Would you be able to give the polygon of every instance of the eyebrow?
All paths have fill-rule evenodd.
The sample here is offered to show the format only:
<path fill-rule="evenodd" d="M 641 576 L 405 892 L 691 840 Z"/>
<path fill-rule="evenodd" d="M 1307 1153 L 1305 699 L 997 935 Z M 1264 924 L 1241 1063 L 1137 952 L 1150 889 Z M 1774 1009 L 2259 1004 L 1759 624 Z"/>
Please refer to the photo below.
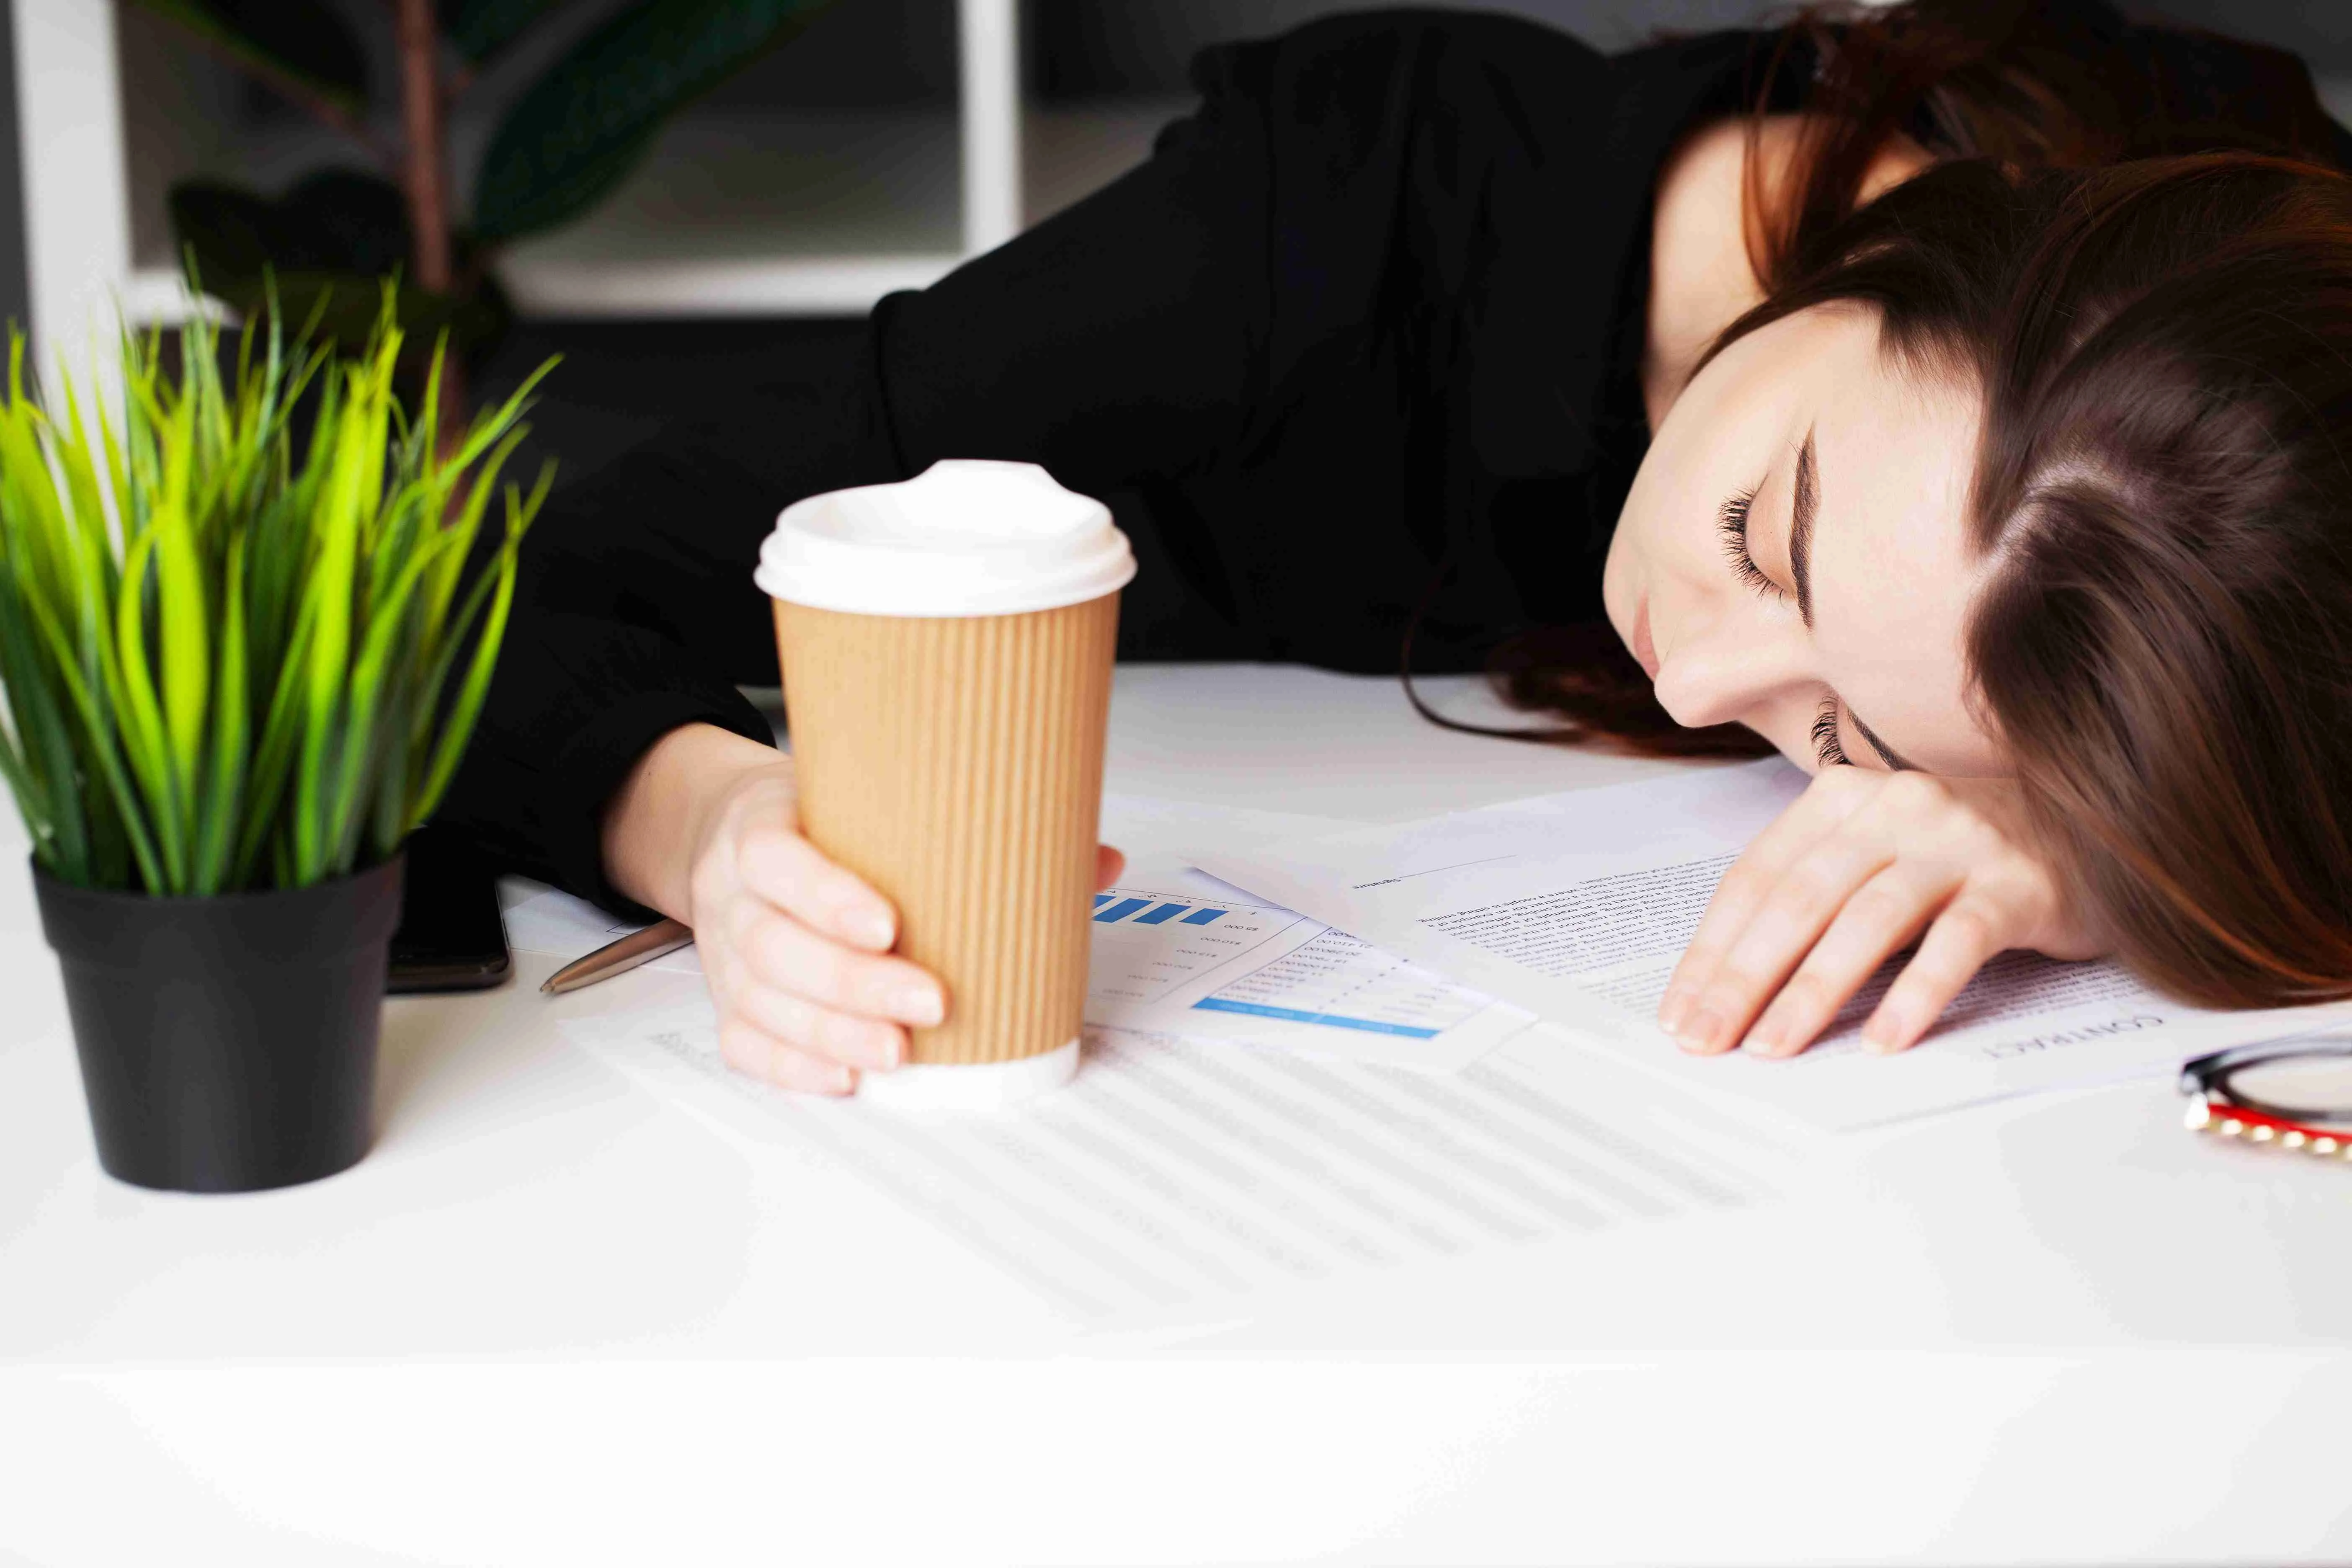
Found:
<path fill-rule="evenodd" d="M 1809 629 L 1813 625 L 1813 607 L 1811 588 L 1810 557 L 1812 535 L 1819 508 L 1819 483 L 1814 431 L 1810 427 L 1797 457 L 1791 509 L 1792 523 L 1790 545 L 1790 566 L 1801 618 Z"/>
<path fill-rule="evenodd" d="M 1801 616 L 1808 629 L 1813 625 L 1813 607 L 1811 588 L 1811 548 L 1820 504 L 1818 464 L 1814 429 L 1810 426 L 1797 458 L 1792 498 L 1790 561 Z M 1847 705 L 1843 705 L 1847 719 L 1889 769 L 1895 771 L 1919 771 L 1887 744 Z"/>
<path fill-rule="evenodd" d="M 1905 759 L 1879 738 L 1849 705 L 1845 709 L 1846 716 L 1854 726 L 1857 731 L 1892 771 L 1918 771 L 1915 765 Z"/>

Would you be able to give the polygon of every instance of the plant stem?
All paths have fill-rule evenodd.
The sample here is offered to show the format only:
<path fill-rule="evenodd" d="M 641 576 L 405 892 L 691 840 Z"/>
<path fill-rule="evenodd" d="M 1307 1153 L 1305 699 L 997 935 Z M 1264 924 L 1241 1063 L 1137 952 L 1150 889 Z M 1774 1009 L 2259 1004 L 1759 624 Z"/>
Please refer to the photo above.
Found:
<path fill-rule="evenodd" d="M 446 158 L 436 20 L 431 0 L 399 0 L 396 17 L 404 140 L 404 180 L 413 233 L 415 278 L 419 286 L 439 294 L 448 291 L 452 272 L 446 171 Z"/>
<path fill-rule="evenodd" d="M 450 293 L 454 280 L 444 89 L 440 72 L 440 43 L 433 0 L 397 0 L 396 26 L 404 142 L 403 179 L 412 230 L 414 279 L 420 288 L 436 294 Z M 445 446 L 463 428 L 466 399 L 462 369 L 453 355 L 442 380 L 439 416 Z"/>

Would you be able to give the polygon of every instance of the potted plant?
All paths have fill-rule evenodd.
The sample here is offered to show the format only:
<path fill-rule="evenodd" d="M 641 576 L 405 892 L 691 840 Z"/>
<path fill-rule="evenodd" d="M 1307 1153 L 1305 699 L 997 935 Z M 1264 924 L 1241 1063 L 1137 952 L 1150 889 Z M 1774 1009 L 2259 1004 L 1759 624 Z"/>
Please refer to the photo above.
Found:
<path fill-rule="evenodd" d="M 206 1192 L 253 1190 L 316 1179 L 353 1164 L 369 1148 L 381 999 L 400 900 L 402 840 L 430 814 L 454 773 L 487 689 L 510 604 L 520 544 L 551 475 L 526 492 L 499 477 L 523 436 L 525 388 L 459 435 L 436 428 L 437 384 L 408 419 L 392 390 L 402 340 L 388 300 L 367 352 L 352 359 L 283 335 L 273 310 L 246 327 L 226 366 L 216 331 L 199 320 L 179 335 L 175 369 L 160 333 L 121 342 L 119 390 L 79 398 L 63 379 L 46 400 L 27 392 L 18 337 L 0 420 L 0 771 L 31 833 L 33 876 L 45 933 L 58 955 L 100 1162 L 111 1174 L 142 1186 Z M 493 506 L 503 510 L 502 537 L 483 532 Z"/>
<path fill-rule="evenodd" d="M 137 0 L 268 92 L 331 132 L 349 156 L 272 195 L 202 179 L 182 183 L 171 192 L 171 216 L 180 245 L 194 256 L 213 293 L 236 310 L 256 309 L 265 289 L 275 289 L 299 310 L 321 310 L 323 331 L 355 342 L 367 332 L 369 290 L 353 282 L 399 274 L 398 319 L 421 342 L 446 331 L 457 350 L 437 386 L 451 410 L 461 406 L 464 360 L 504 331 L 510 311 L 494 273 L 502 248 L 572 221 L 594 206 L 635 167 L 670 118 L 801 32 L 830 0 L 644 0 L 585 6 L 551 0 L 388 0 L 380 16 L 307 0 Z M 452 110 L 493 110 L 464 206 L 450 165 Z"/>

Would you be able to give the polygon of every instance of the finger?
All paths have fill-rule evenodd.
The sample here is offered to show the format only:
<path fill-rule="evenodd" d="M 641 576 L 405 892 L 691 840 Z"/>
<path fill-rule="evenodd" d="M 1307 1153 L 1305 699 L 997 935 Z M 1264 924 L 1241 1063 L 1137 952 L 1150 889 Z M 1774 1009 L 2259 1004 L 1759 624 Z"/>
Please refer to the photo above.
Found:
<path fill-rule="evenodd" d="M 1125 869 L 1126 858 L 1120 850 L 1107 845 L 1099 845 L 1097 848 L 1096 874 L 1096 888 L 1097 891 L 1107 889 L 1116 883 Z"/>
<path fill-rule="evenodd" d="M 874 952 L 887 952 L 897 937 L 896 915 L 888 900 L 856 876 L 832 861 L 803 836 L 779 821 L 746 827 L 737 849 L 737 868 L 745 886 L 769 902 L 836 940 Z"/>
<path fill-rule="evenodd" d="M 935 1026 L 944 1020 L 947 1001 L 938 979 L 907 959 L 850 949 L 788 916 L 754 910 L 736 935 L 735 946 L 751 978 L 759 984 L 843 1012 L 920 1026 Z"/>
<path fill-rule="evenodd" d="M 1816 943 L 1848 900 L 1894 859 L 1893 847 L 1880 837 L 1840 830 L 1815 843 L 1804 858 L 1787 868 L 1705 980 L 1698 984 L 1691 1008 L 1676 1036 L 1685 1048 L 1705 1054 L 1729 1049 L 1747 1034 L 1752 1022 Z"/>
<path fill-rule="evenodd" d="M 888 1071 L 905 1060 L 908 1043 L 905 1029 L 880 1018 L 848 1014 L 771 987 L 754 984 L 736 987 L 729 997 L 740 1016 L 783 1046 L 809 1057 L 860 1069 Z"/>
<path fill-rule="evenodd" d="M 1750 844 L 1719 882 L 1660 1003 L 1659 1023 L 1668 1033 L 1680 1037 L 1700 991 L 1781 875 L 1858 808 L 1869 782 L 1842 777 L 1853 770 L 1833 769 L 1824 773 Z"/>
<path fill-rule="evenodd" d="M 1930 924 L 1920 947 L 1864 1026 L 1864 1048 L 1886 1054 L 1908 1048 L 1926 1034 L 1950 1003 L 1989 960 L 2010 944 L 2005 934 L 2013 924 L 2001 903 L 1986 893 L 1970 890 L 1953 900 Z"/>
<path fill-rule="evenodd" d="M 1952 879 L 1943 872 L 1898 863 L 1879 871 L 1853 894 L 1748 1034 L 1747 1049 L 1769 1057 L 1793 1056 L 1812 1043 L 1888 958 L 1914 940 L 1953 893 Z"/>
<path fill-rule="evenodd" d="M 820 1061 L 798 1052 L 740 1018 L 730 1018 L 720 1023 L 719 1042 L 722 1058 L 735 1070 L 785 1089 L 801 1092 L 842 1095 L 855 1090 L 856 1073 L 838 1063 Z"/>

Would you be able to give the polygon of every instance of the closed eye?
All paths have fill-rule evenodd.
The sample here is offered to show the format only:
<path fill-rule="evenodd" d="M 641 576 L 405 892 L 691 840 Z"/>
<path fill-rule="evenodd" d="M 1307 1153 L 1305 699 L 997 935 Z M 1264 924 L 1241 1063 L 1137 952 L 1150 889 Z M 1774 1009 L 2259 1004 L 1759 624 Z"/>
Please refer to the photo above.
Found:
<path fill-rule="evenodd" d="M 1743 584 L 1763 595 L 1796 601 L 1811 626 L 1809 593 L 1791 594 L 1765 574 L 1752 557 L 1748 542 L 1748 527 L 1757 489 L 1740 491 L 1724 501 L 1718 510 L 1718 531 L 1725 554 L 1736 575 Z M 1821 767 L 1852 765 L 1840 739 L 1841 703 L 1834 694 L 1824 700 L 1811 729 L 1811 736 Z M 1889 747 L 1855 714 L 1844 714 L 1889 771 L 1910 771 L 1915 767 Z M 1812 490 L 1810 435 L 1800 473 L 1800 492 Z M 1803 534 L 1810 535 L 1812 504 L 1809 500 L 1799 507 Z M 1801 563 L 1799 570 L 1801 583 L 1807 574 Z"/>
<path fill-rule="evenodd" d="M 1824 769 L 1835 766 L 1851 765 L 1839 735 L 1839 702 L 1832 696 L 1822 702 L 1811 730 L 1811 736 L 1820 766 Z"/>
<path fill-rule="evenodd" d="M 1737 577 L 1748 586 L 1766 595 L 1785 596 L 1785 592 L 1757 565 L 1748 545 L 1748 525 L 1757 490 L 1748 489 L 1726 500 L 1718 510 L 1718 530 L 1725 554 Z"/>

